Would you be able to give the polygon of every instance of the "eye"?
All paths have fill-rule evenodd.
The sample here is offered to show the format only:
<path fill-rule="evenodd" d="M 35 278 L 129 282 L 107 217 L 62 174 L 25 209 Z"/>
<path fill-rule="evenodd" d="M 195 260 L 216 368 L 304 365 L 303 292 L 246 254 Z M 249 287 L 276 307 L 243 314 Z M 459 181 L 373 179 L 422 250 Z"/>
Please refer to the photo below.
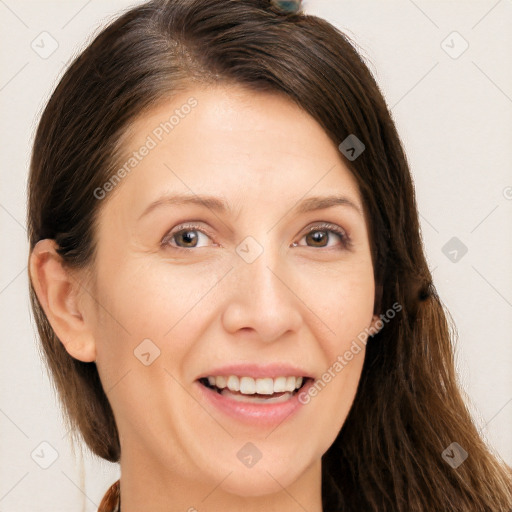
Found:
<path fill-rule="evenodd" d="M 336 245 L 346 248 L 350 245 L 350 239 L 344 230 L 335 224 L 327 223 L 321 223 L 308 228 L 307 234 L 303 237 L 306 241 L 311 243 L 310 247 L 327 248 L 337 244 L 328 245 L 331 239 L 339 238 L 340 243 Z M 299 246 L 301 245 L 295 242 L 292 246 Z M 331 233 L 335 235 L 335 237 L 331 237 Z"/>
<path fill-rule="evenodd" d="M 200 247 L 200 242 L 201 238 L 210 238 L 198 225 L 192 224 L 187 224 L 185 225 L 181 225 L 164 236 L 161 243 L 164 246 L 170 246 L 176 249 L 188 249 Z M 171 244 L 172 240 L 177 245 Z"/>
<path fill-rule="evenodd" d="M 306 246 L 321 248 L 332 248 L 337 246 L 342 248 L 348 248 L 351 242 L 346 232 L 338 226 L 330 223 L 321 223 L 308 228 L 307 233 L 303 237 L 308 242 Z M 178 226 L 170 232 L 164 236 L 161 242 L 161 246 L 167 246 L 179 250 L 195 249 L 201 247 L 200 243 L 202 238 L 211 238 L 198 224 L 183 224 Z M 329 244 L 332 240 L 338 238 L 339 244 Z M 303 245 L 296 242 L 291 245 L 295 247 Z"/>

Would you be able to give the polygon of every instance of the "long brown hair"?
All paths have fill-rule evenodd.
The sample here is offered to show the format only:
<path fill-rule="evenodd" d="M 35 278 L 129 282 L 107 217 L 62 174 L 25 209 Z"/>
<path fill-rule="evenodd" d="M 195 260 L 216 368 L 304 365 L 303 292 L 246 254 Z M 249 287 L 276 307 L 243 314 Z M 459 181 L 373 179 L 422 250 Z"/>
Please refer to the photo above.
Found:
<path fill-rule="evenodd" d="M 353 133 L 367 146 L 355 161 L 341 156 L 357 180 L 368 216 L 376 285 L 375 312 L 382 313 L 398 302 L 403 307 L 392 321 L 368 340 L 364 366 L 354 404 L 337 438 L 322 459 L 322 495 L 324 511 L 511 511 L 510 470 L 484 444 L 464 403 L 455 375 L 449 317 L 435 289 L 422 247 L 415 196 L 407 160 L 387 106 L 375 80 L 349 38 L 323 19 L 298 12 L 277 9 L 267 0 L 155 0 L 127 11 L 103 30 L 69 67 L 45 108 L 35 137 L 28 188 L 28 224 L 31 251 L 40 239 L 55 239 L 64 263 L 71 268 L 92 268 L 95 254 L 95 227 L 99 210 L 109 198 L 98 200 L 93 192 L 112 177 L 119 162 L 123 136 L 135 118 L 178 91 L 196 84 L 238 84 L 255 91 L 269 91 L 285 95 L 310 114 L 337 146 Z M 120 442 L 113 414 L 95 364 L 78 361 L 70 356 L 52 330 L 30 282 L 30 298 L 45 355 L 71 426 L 77 428 L 92 451 L 107 461 L 120 460 Z M 441 455 L 454 441 L 470 454 L 464 462 L 454 469 Z"/>

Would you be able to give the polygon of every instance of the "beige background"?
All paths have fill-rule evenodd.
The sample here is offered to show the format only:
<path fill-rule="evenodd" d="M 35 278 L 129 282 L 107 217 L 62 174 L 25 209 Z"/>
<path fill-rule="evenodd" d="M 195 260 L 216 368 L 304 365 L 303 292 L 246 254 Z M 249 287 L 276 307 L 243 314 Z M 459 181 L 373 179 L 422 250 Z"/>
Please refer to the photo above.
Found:
<path fill-rule="evenodd" d="M 427 254 L 439 293 L 450 310 L 458 328 L 457 363 L 463 387 L 472 399 L 474 415 L 485 437 L 510 465 L 512 460 L 512 264 L 512 4 L 510 0 L 449 1 L 413 0 L 388 1 L 306 0 L 305 11 L 324 17 L 355 39 L 376 76 L 391 107 L 408 155 L 415 181 Z M 120 0 L 26 1 L 0 0 L 0 109 L 1 178 L 0 195 L 1 264 L 0 268 L 1 368 L 0 423 L 0 512 L 77 511 L 94 512 L 107 486 L 119 476 L 118 467 L 88 456 L 73 455 L 54 393 L 39 355 L 34 326 L 29 313 L 25 219 L 26 197 L 25 192 L 30 146 L 39 113 L 62 73 L 65 64 L 105 22 L 131 3 Z M 53 453 L 58 458 L 46 469 L 40 467 L 51 463 Z M 53 44 L 59 47 L 48 56 Z M 468 250 L 462 257 L 462 243 Z"/>

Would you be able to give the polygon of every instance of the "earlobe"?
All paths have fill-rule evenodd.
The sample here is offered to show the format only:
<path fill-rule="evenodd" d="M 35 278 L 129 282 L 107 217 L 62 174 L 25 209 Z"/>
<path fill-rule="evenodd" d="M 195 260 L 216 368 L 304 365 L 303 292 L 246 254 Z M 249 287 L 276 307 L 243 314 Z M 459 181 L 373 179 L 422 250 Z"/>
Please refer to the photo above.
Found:
<path fill-rule="evenodd" d="M 69 354 L 76 359 L 86 362 L 96 361 L 96 347 L 91 327 L 85 320 L 83 307 L 80 303 L 80 284 L 76 277 L 63 264 L 62 257 L 56 252 L 57 246 L 55 240 L 45 239 L 38 242 L 32 251 L 29 262 L 30 276 L 34 290 L 45 313 L 55 333 Z"/>

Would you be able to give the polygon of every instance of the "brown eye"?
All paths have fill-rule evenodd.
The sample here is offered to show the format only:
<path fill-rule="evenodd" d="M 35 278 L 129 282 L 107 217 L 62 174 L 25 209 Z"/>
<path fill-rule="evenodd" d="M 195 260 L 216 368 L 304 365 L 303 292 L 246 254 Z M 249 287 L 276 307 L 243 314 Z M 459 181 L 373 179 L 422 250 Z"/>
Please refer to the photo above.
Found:
<path fill-rule="evenodd" d="M 330 238 L 329 235 L 330 232 L 326 231 L 314 231 L 306 235 L 306 239 L 311 242 L 313 246 L 319 246 L 321 247 L 326 246 Z"/>
<path fill-rule="evenodd" d="M 186 229 L 188 230 L 181 231 L 174 235 L 174 239 L 183 243 L 185 247 L 196 247 L 199 239 L 198 235 L 196 230 L 192 230 Z"/>
<path fill-rule="evenodd" d="M 328 223 L 323 224 L 310 227 L 308 232 L 304 237 L 306 240 L 306 246 L 320 248 L 328 248 L 332 246 L 340 246 L 345 249 L 349 244 L 349 239 L 345 231 L 336 225 Z M 338 244 L 335 243 L 336 239 L 340 240 Z M 294 244 L 296 246 L 303 244 Z M 332 240 L 334 242 L 329 245 Z"/>
<path fill-rule="evenodd" d="M 210 238 L 207 234 L 196 226 L 192 225 L 185 226 L 181 225 L 176 229 L 167 234 L 163 239 L 161 245 L 171 247 L 175 249 L 185 249 L 200 248 L 201 239 Z"/>

